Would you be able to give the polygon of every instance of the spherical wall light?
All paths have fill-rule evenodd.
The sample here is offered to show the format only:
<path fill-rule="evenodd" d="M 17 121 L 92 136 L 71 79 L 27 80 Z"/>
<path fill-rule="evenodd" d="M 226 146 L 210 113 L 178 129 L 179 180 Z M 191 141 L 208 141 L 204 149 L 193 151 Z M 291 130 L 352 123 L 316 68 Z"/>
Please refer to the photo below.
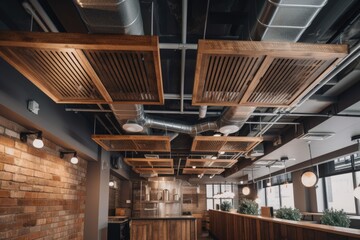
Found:
<path fill-rule="evenodd" d="M 250 192 L 250 188 L 246 186 L 247 187 L 243 187 L 242 190 L 242 194 L 247 196 L 248 195 L 249 195 L 251 191 Z"/>
<path fill-rule="evenodd" d="M 312 187 L 316 185 L 318 181 L 318 177 L 313 171 L 309 170 L 307 171 L 306 171 L 302 174 L 301 179 L 302 184 L 306 187 Z"/>

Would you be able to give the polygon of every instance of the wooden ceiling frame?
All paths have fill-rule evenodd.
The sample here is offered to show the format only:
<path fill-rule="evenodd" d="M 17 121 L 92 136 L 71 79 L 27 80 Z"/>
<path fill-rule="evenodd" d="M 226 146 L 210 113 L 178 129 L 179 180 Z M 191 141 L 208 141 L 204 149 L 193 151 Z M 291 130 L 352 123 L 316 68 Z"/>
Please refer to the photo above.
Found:
<path fill-rule="evenodd" d="M 170 136 L 159 136 L 137 135 L 92 135 L 92 139 L 103 148 L 107 151 L 129 151 L 152 152 L 170 152 L 171 148 L 170 143 Z M 111 145 L 114 145 L 114 142 L 122 142 L 124 146 L 122 148 L 118 147 L 111 147 Z"/>
<path fill-rule="evenodd" d="M 185 167 L 189 167 L 189 168 L 194 166 L 198 167 L 211 168 L 229 168 L 233 166 L 237 161 L 238 160 L 228 159 L 189 159 L 189 157 L 186 161 L 186 163 Z"/>
<path fill-rule="evenodd" d="M 131 104 L 164 104 L 159 45 L 157 36 L 139 36 L 117 35 L 65 33 L 14 32 L 0 32 L 0 56 L 14 67 L 41 90 L 57 103 L 88 104 L 120 103 Z M 122 98 L 115 97 L 115 93 Z"/>
<path fill-rule="evenodd" d="M 325 77 L 348 53 L 347 45 L 314 44 L 302 43 L 274 42 L 236 41 L 199 40 L 193 94 L 193 105 L 230 106 L 281 107 L 289 107 L 294 105 Z"/>
<path fill-rule="evenodd" d="M 150 173 L 155 174 L 172 175 L 174 174 L 174 168 L 132 168 L 136 173 L 141 174 L 148 174 Z"/>
<path fill-rule="evenodd" d="M 226 169 L 222 168 L 190 168 L 183 168 L 182 173 L 185 174 L 197 174 L 195 175 L 204 174 L 210 174 L 208 175 L 217 174 L 221 174 Z"/>
<path fill-rule="evenodd" d="M 191 151 L 196 152 L 222 152 L 220 151 L 228 152 L 235 152 L 244 154 L 250 151 L 258 144 L 263 141 L 263 137 L 247 137 L 225 136 L 196 136 L 193 140 Z M 243 145 L 243 143 L 248 145 L 246 147 L 242 146 L 229 146 L 232 144 L 239 144 Z"/>
<path fill-rule="evenodd" d="M 173 159 L 152 158 L 124 158 L 125 164 L 126 162 L 129 166 L 136 167 L 171 167 L 172 169 L 173 165 Z"/>

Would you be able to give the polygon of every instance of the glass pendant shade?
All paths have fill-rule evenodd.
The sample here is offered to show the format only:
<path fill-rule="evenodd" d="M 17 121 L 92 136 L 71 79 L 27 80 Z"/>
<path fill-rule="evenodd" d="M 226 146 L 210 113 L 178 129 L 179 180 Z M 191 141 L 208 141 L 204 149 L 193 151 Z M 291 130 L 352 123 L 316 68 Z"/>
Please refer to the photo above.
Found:
<path fill-rule="evenodd" d="M 307 170 L 309 171 L 304 172 L 301 177 L 301 181 L 304 186 L 307 187 L 311 187 L 315 186 L 318 181 L 318 177 L 313 171 Z"/>
<path fill-rule="evenodd" d="M 245 195 L 249 195 L 250 193 L 250 188 L 246 186 L 247 187 L 242 188 L 242 194 Z"/>

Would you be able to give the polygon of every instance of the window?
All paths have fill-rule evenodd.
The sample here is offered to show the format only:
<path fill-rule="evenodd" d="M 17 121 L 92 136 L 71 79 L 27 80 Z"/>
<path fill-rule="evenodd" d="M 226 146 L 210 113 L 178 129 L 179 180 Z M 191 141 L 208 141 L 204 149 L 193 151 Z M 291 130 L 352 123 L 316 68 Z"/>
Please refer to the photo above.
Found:
<path fill-rule="evenodd" d="M 323 178 L 319 178 L 318 183 L 316 188 L 317 206 L 317 210 L 318 212 L 322 212 L 326 209 L 325 204 L 324 193 L 324 189 Z"/>
<path fill-rule="evenodd" d="M 219 204 L 219 206 L 222 202 L 227 201 L 231 202 L 231 203 L 234 207 L 233 199 L 227 198 L 214 198 L 214 194 L 215 195 L 219 193 L 224 193 L 225 191 L 232 192 L 233 192 L 233 185 L 231 184 L 207 184 L 206 187 L 206 196 L 207 210 L 212 209 L 216 209 L 216 205 Z"/>
<path fill-rule="evenodd" d="M 279 186 L 270 186 L 272 187 L 267 187 L 266 190 L 267 206 L 271 206 L 275 209 L 279 209 L 280 207 L 280 203 Z"/>
<path fill-rule="evenodd" d="M 284 184 L 280 185 L 281 201 L 281 206 L 284 207 L 290 207 L 294 208 L 294 199 L 293 188 L 293 184 L 291 183 L 287 183 L 289 184 Z"/>
<path fill-rule="evenodd" d="M 258 189 L 258 196 L 260 200 L 259 205 L 260 206 L 266 206 L 266 201 L 265 188 L 260 188 L 262 189 Z"/>
<path fill-rule="evenodd" d="M 325 178 L 326 194 L 327 203 L 329 208 L 333 208 L 339 210 L 344 209 L 345 212 L 350 213 L 356 213 L 355 203 L 353 193 L 354 186 L 353 183 L 352 173 L 348 173 L 344 174 L 327 177 Z"/>

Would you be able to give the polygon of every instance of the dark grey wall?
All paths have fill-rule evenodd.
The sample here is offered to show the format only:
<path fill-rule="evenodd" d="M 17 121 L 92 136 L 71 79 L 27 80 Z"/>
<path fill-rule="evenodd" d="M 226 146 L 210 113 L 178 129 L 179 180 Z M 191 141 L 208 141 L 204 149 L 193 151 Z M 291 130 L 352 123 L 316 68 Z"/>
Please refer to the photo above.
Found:
<path fill-rule="evenodd" d="M 65 106 L 54 102 L 23 76 L 16 70 L 0 58 L 0 97 L 1 115 L 8 117 L 18 123 L 20 118 L 26 126 L 38 129 L 43 131 L 45 137 L 70 149 L 73 149 L 84 155 L 86 159 L 97 159 L 97 144 L 91 138 L 91 131 L 92 127 L 88 121 L 80 115 L 72 112 L 65 112 Z M 27 110 L 27 101 L 31 99 L 39 103 L 40 107 L 39 115 L 36 115 Z"/>

